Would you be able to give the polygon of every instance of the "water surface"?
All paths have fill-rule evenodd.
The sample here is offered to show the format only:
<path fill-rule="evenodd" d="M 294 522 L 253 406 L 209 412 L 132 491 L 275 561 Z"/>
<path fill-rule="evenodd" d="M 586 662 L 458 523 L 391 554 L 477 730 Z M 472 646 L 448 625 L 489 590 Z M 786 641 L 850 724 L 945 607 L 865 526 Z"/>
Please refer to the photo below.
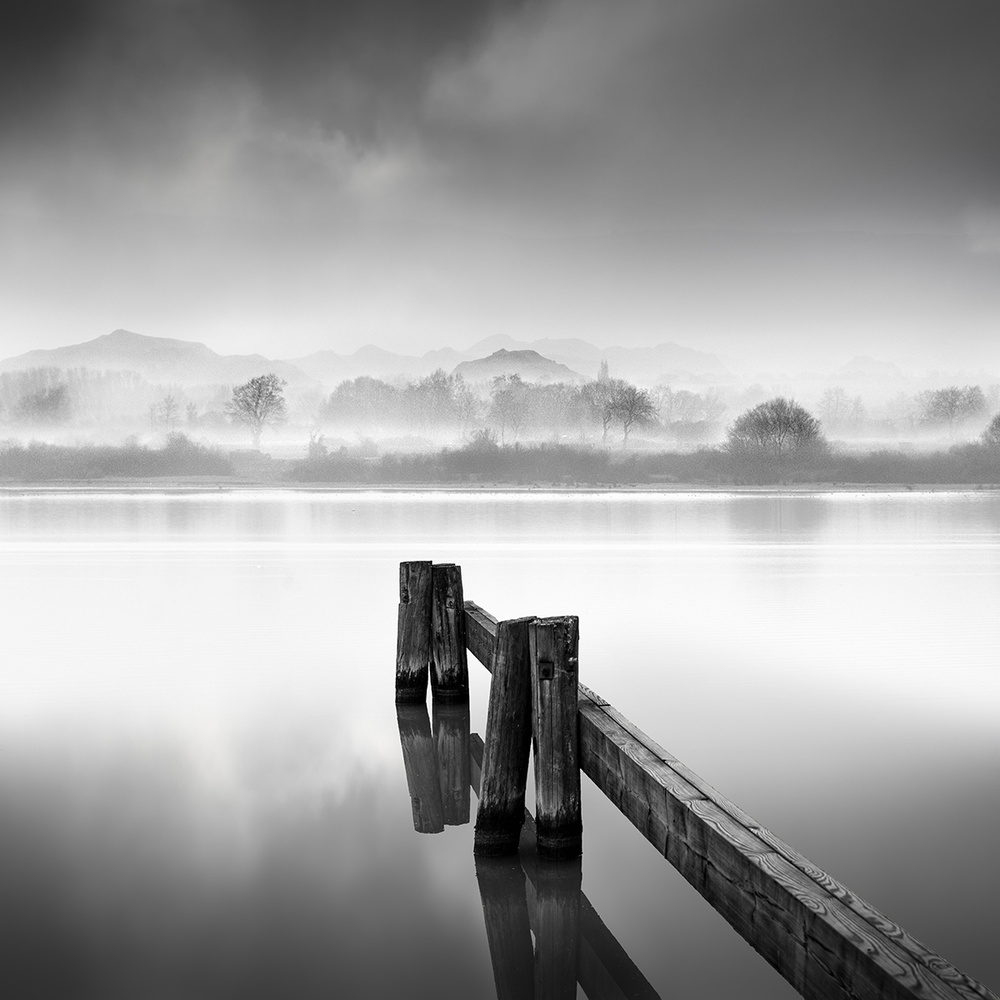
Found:
<path fill-rule="evenodd" d="M 573 613 L 581 618 L 581 678 L 731 799 L 963 970 L 995 987 L 1000 981 L 991 917 L 1000 871 L 992 845 L 1000 814 L 1000 669 L 1000 498 L 990 494 L 344 494 L 279 492 L 183 495 L 56 492 L 0 496 L 0 597 L 4 637 L 0 679 L 0 823 L 7 848 L 0 863 L 0 931 L 16 957 L 10 967 L 22 996 L 251 996 L 289 989 L 302 995 L 492 996 L 493 980 L 468 825 L 425 837 L 414 831 L 392 696 L 398 561 L 423 558 L 463 565 L 466 595 L 500 617 Z M 600 916 L 661 996 L 791 996 L 791 991 L 584 779 L 584 891 Z M 484 729 L 487 674 L 473 664 L 471 728 Z"/>

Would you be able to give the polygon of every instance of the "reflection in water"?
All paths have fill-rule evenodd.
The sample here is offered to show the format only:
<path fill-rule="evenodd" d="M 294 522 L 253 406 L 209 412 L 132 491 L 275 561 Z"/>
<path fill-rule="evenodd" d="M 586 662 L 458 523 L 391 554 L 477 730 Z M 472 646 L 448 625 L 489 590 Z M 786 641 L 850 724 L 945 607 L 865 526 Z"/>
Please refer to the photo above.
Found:
<path fill-rule="evenodd" d="M 482 905 L 497 997 L 502 1000 L 571 1000 L 576 997 L 578 980 L 589 998 L 632 997 L 642 1000 L 659 1000 L 659 996 L 635 966 L 582 893 L 582 858 L 558 862 L 541 862 L 536 852 L 536 831 L 533 817 L 526 812 L 517 856 L 496 858 L 475 857 L 474 864 Z M 432 799 L 437 777 L 460 772 L 454 755 L 463 754 L 467 786 L 479 793 L 484 743 L 478 734 L 468 735 L 468 710 L 464 707 L 434 707 L 436 728 L 440 737 L 439 720 L 449 719 L 460 739 L 439 740 L 437 760 L 425 749 L 430 740 L 425 706 L 396 706 L 408 786 L 416 803 L 414 788 Z M 423 809 L 413 804 L 414 825 L 418 832 L 427 832 Z"/>
<path fill-rule="evenodd" d="M 444 817 L 437 756 L 426 707 L 422 705 L 397 705 L 396 709 L 406 777 L 411 803 L 414 829 L 419 833 L 438 833 L 444 830 Z"/>
<path fill-rule="evenodd" d="M 167 997 L 262 998 L 288 994 L 298 998 L 451 998 L 484 996 L 491 986 L 473 898 L 441 907 L 437 876 L 457 885 L 460 865 L 440 856 L 436 874 L 428 867 L 423 838 L 414 838 L 396 807 L 404 788 L 377 775 L 359 774 L 341 790 L 333 773 L 317 774 L 308 762 L 288 773 L 283 747 L 255 746 L 244 761 L 237 748 L 226 772 L 240 776 L 231 789 L 210 780 L 178 744 L 136 741 L 101 749 L 67 731 L 74 748 L 40 761 L 33 747 L 6 742 L 0 772 L 0 995 L 21 1000 L 94 1000 Z"/>
<path fill-rule="evenodd" d="M 0 994 L 16 996 L 231 996 L 264 971 L 295 995 L 388 996 L 482 997 L 494 989 L 472 856 L 472 824 L 414 837 L 391 699 L 399 559 L 419 557 L 462 564 L 469 597 L 499 616 L 578 613 L 585 682 L 771 829 L 972 976 L 1000 982 L 1000 954 L 995 943 L 996 830 L 1000 820 L 997 648 L 1000 644 L 1000 494 L 657 495 L 345 494 L 271 491 L 248 495 L 0 492 L 0 844 Z M 649 846 L 602 794 L 583 786 L 588 825 L 587 894 L 663 994 L 786 997 L 791 990 Z M 150 732 L 170 731 L 188 767 L 163 766 L 143 756 Z M 83 724 L 119 738 L 117 766 L 81 747 L 74 731 Z M 484 726 L 486 671 L 472 669 L 472 727 Z M 593 967 L 586 896 L 581 898 L 580 976 Z M 34 765 L 63 751 L 62 782 L 49 782 Z M 8 971 L 24 976 L 61 988 L 7 990 Z M 232 807 L 230 787 L 260 798 L 259 811 Z M 429 725 L 440 768 L 446 726 Z M 443 823 L 453 777 L 438 785 Z M 19 788 L 6 780 L 19 768 L 29 779 Z"/>
<path fill-rule="evenodd" d="M 454 826 L 470 823 L 470 713 L 468 704 L 450 705 L 441 705 L 435 702 L 433 706 L 433 727 L 435 747 L 437 754 L 444 819 L 445 825 Z"/>
<path fill-rule="evenodd" d="M 396 713 L 407 784 L 411 800 L 414 829 L 421 833 L 441 833 L 445 826 L 457 826 L 468 824 L 470 819 L 470 778 L 469 749 L 470 715 L 468 705 L 454 705 L 440 706 L 435 703 L 433 734 L 425 705 L 396 705 Z"/>

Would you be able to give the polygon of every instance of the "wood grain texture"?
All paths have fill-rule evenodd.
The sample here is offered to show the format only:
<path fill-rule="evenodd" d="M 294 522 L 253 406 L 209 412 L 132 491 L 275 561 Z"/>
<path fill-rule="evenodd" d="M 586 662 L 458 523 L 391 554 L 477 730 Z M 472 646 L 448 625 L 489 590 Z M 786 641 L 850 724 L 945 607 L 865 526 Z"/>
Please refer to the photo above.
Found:
<path fill-rule="evenodd" d="M 465 618 L 466 640 L 468 651 L 491 673 L 498 629 L 498 620 L 473 602 L 465 601 Z"/>
<path fill-rule="evenodd" d="M 435 702 L 432 709 L 433 732 L 439 775 L 439 784 L 443 809 L 443 819 L 446 826 L 464 825 L 470 821 L 470 713 L 468 704 L 442 704 Z"/>
<path fill-rule="evenodd" d="M 525 618 L 499 622 L 488 708 L 480 798 L 475 826 L 474 853 L 483 856 L 499 856 L 516 852 L 523 820 L 525 791 L 531 739 L 531 713 L 529 625 L 534 619 Z"/>
<path fill-rule="evenodd" d="M 452 564 L 435 564 L 432 569 L 431 648 L 430 678 L 434 700 L 464 703 L 468 702 L 468 676 L 463 588 L 461 568 Z"/>
<path fill-rule="evenodd" d="M 587 687 L 578 686 L 581 768 L 650 842 L 717 909 L 737 931 L 805 997 L 868 1000 L 879 998 L 934 998 L 938 1000 L 996 1000 L 996 993 L 960 971 L 770 832 L 660 746 Z M 476 640 L 485 653 L 490 640 L 490 616 L 477 606 L 475 615 L 480 634 Z"/>
<path fill-rule="evenodd" d="M 531 655 L 537 842 L 539 856 L 544 860 L 561 860 L 578 857 L 582 852 L 582 834 L 578 740 L 578 619 L 572 616 L 536 620 L 529 628 Z"/>
<path fill-rule="evenodd" d="M 395 697 L 398 704 L 426 702 L 429 664 L 431 658 L 432 578 L 432 563 L 427 561 L 400 562 L 399 573 L 399 589 L 400 593 L 398 610 Z"/>
<path fill-rule="evenodd" d="M 439 778 L 439 766 L 426 705 L 396 705 L 397 720 L 408 790 L 410 796 L 414 829 L 420 833 L 435 833 L 443 831 L 445 823 Z"/>
<path fill-rule="evenodd" d="M 662 754 L 656 744 L 630 723 L 626 730 L 608 709 L 580 692 L 581 763 L 584 770 L 625 815 L 738 932 L 804 996 L 819 998 L 949 998 L 992 997 L 985 987 L 955 972 L 925 949 L 867 904 L 851 905 L 826 873 L 790 852 L 773 835 L 682 764 Z"/>

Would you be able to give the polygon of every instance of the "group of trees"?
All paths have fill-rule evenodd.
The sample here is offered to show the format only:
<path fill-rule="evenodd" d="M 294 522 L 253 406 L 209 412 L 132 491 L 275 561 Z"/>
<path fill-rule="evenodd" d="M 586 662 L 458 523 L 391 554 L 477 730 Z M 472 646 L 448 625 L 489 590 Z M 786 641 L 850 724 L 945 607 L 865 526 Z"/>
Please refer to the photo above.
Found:
<path fill-rule="evenodd" d="M 526 435 L 541 436 L 580 434 L 599 429 L 605 443 L 612 428 L 619 427 L 625 444 L 636 427 L 656 424 L 659 411 L 656 398 L 649 392 L 625 381 L 609 377 L 605 366 L 597 379 L 579 386 L 563 383 L 543 384 L 527 382 L 514 373 L 497 376 L 484 386 L 473 388 L 460 376 L 439 371 L 399 387 L 367 375 L 343 382 L 332 392 L 318 417 L 322 427 L 372 432 L 402 428 L 431 432 L 438 430 L 457 430 L 464 436 L 484 427 L 492 428 L 501 444 L 511 443 Z M 716 420 L 722 409 L 716 399 L 705 408 L 699 395 L 662 387 L 661 397 L 671 400 L 672 412 L 689 420 L 703 419 L 707 411 Z"/>

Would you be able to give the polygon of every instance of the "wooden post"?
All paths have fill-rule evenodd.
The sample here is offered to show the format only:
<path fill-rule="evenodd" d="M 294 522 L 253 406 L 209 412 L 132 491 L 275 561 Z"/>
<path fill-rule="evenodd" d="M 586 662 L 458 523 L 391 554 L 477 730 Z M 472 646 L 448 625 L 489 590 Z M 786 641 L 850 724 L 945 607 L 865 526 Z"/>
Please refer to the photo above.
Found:
<path fill-rule="evenodd" d="M 475 828 L 474 853 L 478 855 L 497 856 L 516 852 L 524 814 L 524 802 L 531 737 L 531 712 L 529 626 L 534 619 L 524 618 L 499 622 L 489 699 L 480 797 Z"/>
<path fill-rule="evenodd" d="M 431 656 L 430 639 L 432 611 L 432 563 L 428 561 L 400 562 L 400 594 L 398 614 L 396 672 L 396 704 L 426 702 L 428 667 Z"/>
<path fill-rule="evenodd" d="M 432 614 L 431 681 L 434 700 L 468 702 L 468 674 L 466 644 L 464 602 L 461 567 L 451 564 L 435 564 L 432 570 Z"/>
<path fill-rule="evenodd" d="M 439 768 L 426 705 L 397 705 L 396 712 L 408 790 L 410 795 L 414 828 L 418 833 L 437 833 L 443 831 L 445 823 L 439 776 Z"/>
<path fill-rule="evenodd" d="M 582 852 L 582 834 L 578 729 L 578 618 L 573 616 L 537 620 L 529 627 L 530 640 L 535 751 L 536 815 L 539 857 L 544 860 L 557 860 L 578 857 Z"/>
<path fill-rule="evenodd" d="M 468 705 L 442 705 L 435 702 L 432 709 L 434 738 L 436 747 L 444 822 L 448 826 L 463 825 L 470 822 L 470 713 Z"/>
<path fill-rule="evenodd" d="M 539 864 L 535 881 L 535 933 L 536 939 L 535 1000 L 575 1000 L 577 993 L 580 928 L 582 860 L 578 857 L 559 864 Z"/>

